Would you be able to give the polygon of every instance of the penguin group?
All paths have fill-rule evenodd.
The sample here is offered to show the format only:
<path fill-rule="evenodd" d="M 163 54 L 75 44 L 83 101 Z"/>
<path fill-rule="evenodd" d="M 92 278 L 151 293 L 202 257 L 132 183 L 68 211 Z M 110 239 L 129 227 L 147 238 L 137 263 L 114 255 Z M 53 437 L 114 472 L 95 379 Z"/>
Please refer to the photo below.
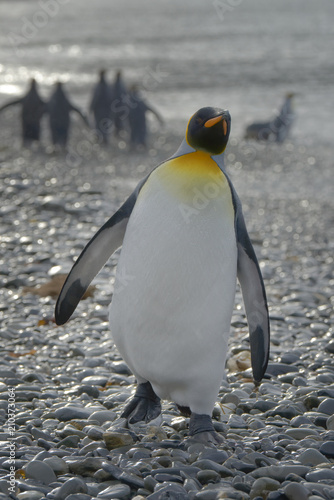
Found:
<path fill-rule="evenodd" d="M 72 103 L 68 96 L 63 83 L 57 82 L 54 90 L 48 101 L 43 100 L 39 93 L 36 80 L 32 79 L 27 93 L 22 97 L 9 102 L 0 108 L 0 112 L 12 106 L 21 105 L 21 134 L 24 147 L 29 147 L 32 143 L 41 141 L 41 123 L 43 116 L 47 116 L 52 144 L 56 147 L 66 148 L 70 134 L 71 116 L 73 112 L 78 114 L 88 128 L 92 128 L 95 132 L 98 142 L 104 145 L 108 144 L 112 133 L 117 137 L 127 138 L 131 147 L 137 147 L 147 148 L 147 131 L 146 116 L 147 112 L 153 113 L 162 125 L 163 120 L 157 111 L 147 104 L 140 94 L 137 86 L 127 88 L 122 77 L 121 71 L 117 71 L 113 82 L 109 84 L 106 79 L 106 70 L 100 70 L 98 81 L 92 91 L 87 114 Z"/>
<path fill-rule="evenodd" d="M 222 442 L 223 436 L 215 430 L 212 413 L 224 375 L 237 277 L 241 286 L 249 328 L 251 359 L 254 382 L 257 386 L 265 374 L 269 355 L 269 319 L 265 289 L 259 265 L 245 225 L 241 203 L 233 185 L 224 168 L 224 153 L 230 133 L 231 119 L 229 111 L 217 108 L 206 107 L 198 110 L 189 120 L 183 140 L 178 150 L 168 159 L 153 169 L 138 185 L 131 195 L 91 239 L 75 263 L 66 280 L 57 301 L 55 312 L 56 323 L 61 326 L 69 319 L 89 284 L 114 252 L 121 247 L 109 317 L 112 336 L 121 355 L 136 377 L 137 388 L 133 396 L 126 404 L 122 415 L 131 425 L 141 421 L 150 422 L 161 414 L 161 400 L 171 400 L 177 405 L 181 413 L 189 417 L 189 439 L 216 445 Z M 199 206 L 195 200 L 199 191 L 206 194 L 207 202 Z M 124 285 L 124 276 L 130 277 Z"/>

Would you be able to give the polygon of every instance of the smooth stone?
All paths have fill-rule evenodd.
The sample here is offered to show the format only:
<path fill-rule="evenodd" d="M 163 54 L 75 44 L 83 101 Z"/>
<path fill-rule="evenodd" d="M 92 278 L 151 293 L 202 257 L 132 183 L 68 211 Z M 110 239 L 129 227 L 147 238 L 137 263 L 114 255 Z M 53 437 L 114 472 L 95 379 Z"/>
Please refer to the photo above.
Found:
<path fill-rule="evenodd" d="M 67 448 L 77 448 L 80 440 L 81 439 L 80 436 L 76 435 L 71 435 L 64 438 L 55 445 L 58 447 L 59 447 L 63 446 Z"/>
<path fill-rule="evenodd" d="M 330 340 L 326 346 L 325 345 L 325 350 L 330 353 L 334 353 L 334 340 Z"/>
<path fill-rule="evenodd" d="M 289 500 L 282 490 L 278 490 L 276 491 L 270 492 L 266 498 L 266 500 Z M 258 497 L 258 499 L 264 500 L 263 499 L 263 497 Z"/>
<path fill-rule="evenodd" d="M 43 498 L 45 498 L 45 494 L 43 492 L 36 490 L 28 490 L 30 491 L 25 491 L 17 494 L 17 499 L 20 500 L 39 500 Z"/>
<path fill-rule="evenodd" d="M 57 478 L 53 470 L 49 465 L 44 462 L 37 460 L 33 460 L 28 463 L 24 468 L 25 473 L 27 478 L 37 480 L 43 484 L 47 485 L 57 480 Z"/>
<path fill-rule="evenodd" d="M 309 436 L 319 436 L 319 434 L 316 430 L 308 428 L 304 427 L 306 428 L 294 428 L 286 429 L 285 432 L 286 435 L 293 438 L 297 440 L 301 440 Z"/>
<path fill-rule="evenodd" d="M 107 422 L 111 422 L 113 421 L 117 418 L 117 414 L 114 412 L 110 410 L 101 410 L 93 413 L 89 416 L 88 421 L 93 420 L 97 421 L 100 425 L 101 425 Z"/>
<path fill-rule="evenodd" d="M 284 418 L 291 419 L 297 416 L 299 413 L 297 409 L 294 406 L 286 404 L 283 404 L 279 405 L 275 408 L 274 409 L 267 412 L 267 416 L 276 416 L 276 415 L 280 416 Z"/>
<path fill-rule="evenodd" d="M 80 396 L 82 394 L 86 394 L 91 397 L 95 399 L 99 397 L 100 392 L 98 388 L 96 386 L 90 385 L 81 385 L 76 388 L 75 393 L 76 394 Z"/>
<path fill-rule="evenodd" d="M 334 415 L 334 398 L 328 398 L 323 401 L 320 404 L 318 408 L 318 412 L 320 413 L 324 413 L 328 415 Z"/>
<path fill-rule="evenodd" d="M 109 462 L 103 461 L 101 468 L 113 478 L 114 478 L 134 488 L 143 488 L 145 484 L 144 480 L 136 475 L 132 473 L 124 471 L 119 467 Z M 167 470 L 170 474 L 170 469 L 163 469 L 163 474 Z M 156 474 L 160 473 L 156 468 Z"/>
<path fill-rule="evenodd" d="M 284 364 L 288 364 L 289 365 L 296 362 L 300 359 L 300 354 L 301 353 L 297 354 L 294 352 L 289 352 L 282 354 L 282 356 L 280 358 L 280 362 Z"/>
<path fill-rule="evenodd" d="M 228 424 L 230 428 L 235 429 L 243 429 L 247 428 L 247 424 L 243 417 L 238 415 L 233 414 L 231 414 L 228 420 Z"/>
<path fill-rule="evenodd" d="M 273 362 L 269 362 L 267 367 L 266 374 L 274 376 L 282 375 L 288 373 L 294 372 L 298 372 L 299 371 L 298 367 L 289 364 Z"/>
<path fill-rule="evenodd" d="M 257 497 L 267 498 L 269 492 L 272 491 L 276 491 L 280 486 L 280 482 L 269 477 L 263 477 L 256 479 L 252 485 L 250 493 L 250 498 L 253 499 Z"/>
<path fill-rule="evenodd" d="M 269 477 L 278 481 L 283 482 L 288 475 L 288 474 L 293 473 L 299 476 L 304 477 L 310 471 L 310 467 L 302 465 L 297 465 L 289 464 L 287 465 L 274 465 L 262 467 L 250 473 L 251 476 L 255 478 L 264 477 Z"/>
<path fill-rule="evenodd" d="M 55 500 L 61 500 L 65 498 L 67 498 L 68 495 L 78 493 L 86 493 L 88 492 L 88 488 L 86 484 L 82 479 L 77 477 L 74 477 L 69 479 L 64 483 L 62 485 L 59 489 L 56 495 Z"/>
<path fill-rule="evenodd" d="M 293 427 L 300 427 L 300 426 L 305 424 L 308 425 L 312 425 L 312 421 L 308 418 L 302 415 L 298 415 L 291 420 L 290 425 Z"/>
<path fill-rule="evenodd" d="M 334 480 L 334 470 L 332 469 L 315 469 L 317 470 L 313 470 L 306 474 L 305 478 L 307 481 L 314 482 L 330 480 Z"/>
<path fill-rule="evenodd" d="M 134 441 L 132 437 L 129 433 L 126 433 L 114 431 L 115 432 L 105 432 L 103 435 L 103 439 L 105 443 L 108 450 L 111 450 L 125 446 L 128 446 L 134 444 Z"/>
<path fill-rule="evenodd" d="M 60 408 L 55 411 L 55 417 L 59 420 L 64 421 L 68 421 L 78 419 L 88 419 L 92 412 L 92 410 L 80 407 L 72 406 L 68 406 L 66 407 Z"/>
<path fill-rule="evenodd" d="M 276 403 L 272 401 L 258 399 L 260 400 L 256 401 L 253 407 L 253 408 L 258 410 L 262 412 L 265 412 L 270 410 L 276 407 L 277 404 Z"/>
<path fill-rule="evenodd" d="M 104 458 L 92 457 L 87 457 L 82 459 L 76 460 L 71 458 L 66 462 L 69 467 L 71 473 L 82 476 L 93 476 L 96 471 L 100 469 Z"/>
<path fill-rule="evenodd" d="M 327 430 L 334 430 L 334 415 L 330 415 L 326 421 L 326 426 Z"/>
<path fill-rule="evenodd" d="M 88 494 L 80 493 L 74 493 L 76 494 L 71 494 L 66 497 L 66 500 L 91 500 L 92 498 L 92 496 Z"/>
<path fill-rule="evenodd" d="M 334 458 L 334 441 L 326 441 L 320 446 L 319 451 L 328 458 Z"/>
<path fill-rule="evenodd" d="M 229 457 L 228 453 L 226 451 L 222 450 L 207 448 L 201 452 L 198 457 L 199 460 L 204 459 L 208 459 L 219 464 L 221 464 L 226 461 Z"/>
<path fill-rule="evenodd" d="M 159 500 L 166 499 L 185 500 L 189 500 L 189 496 L 186 490 L 180 485 L 172 483 L 168 483 L 156 486 L 156 491 L 148 496 L 147 495 L 147 500 Z"/>
<path fill-rule="evenodd" d="M 311 395 L 308 396 L 307 395 L 303 401 L 303 403 L 307 410 L 310 411 L 314 408 L 317 408 L 321 402 L 319 398 L 315 396 Z"/>
<path fill-rule="evenodd" d="M 221 477 L 218 473 L 212 470 L 211 470 L 206 469 L 199 471 L 197 475 L 197 478 L 202 485 L 204 485 L 210 483 L 215 483 L 220 481 Z"/>
<path fill-rule="evenodd" d="M 309 466 L 313 466 L 324 463 L 328 463 L 329 461 L 324 455 L 317 450 L 312 448 L 309 448 L 302 452 L 298 457 L 298 461 L 303 465 Z"/>
<path fill-rule="evenodd" d="M 211 460 L 207 459 L 201 459 L 203 460 L 198 460 L 192 464 L 193 466 L 198 468 L 202 470 L 212 470 L 218 473 L 223 477 L 230 476 L 234 476 L 233 472 L 229 470 L 226 466 L 222 465 L 219 464 Z"/>
<path fill-rule="evenodd" d="M 98 493 L 97 498 L 106 499 L 106 500 L 113 499 L 120 499 L 129 497 L 131 490 L 129 486 L 125 484 L 118 484 L 120 485 L 110 486 Z"/>
<path fill-rule="evenodd" d="M 295 482 L 291 482 L 285 486 L 283 490 L 285 494 L 289 500 L 307 500 L 309 497 L 310 492 L 306 487 L 299 483 Z"/>
<path fill-rule="evenodd" d="M 108 376 L 104 376 L 93 375 L 83 378 L 81 382 L 85 385 L 91 385 L 96 386 L 105 387 L 109 379 L 109 377 Z"/>
<path fill-rule="evenodd" d="M 66 462 L 62 458 L 57 456 L 52 456 L 54 457 L 49 457 L 44 459 L 43 462 L 50 466 L 55 473 L 55 474 L 60 475 L 61 475 L 65 474 L 69 472 L 69 467 Z"/>

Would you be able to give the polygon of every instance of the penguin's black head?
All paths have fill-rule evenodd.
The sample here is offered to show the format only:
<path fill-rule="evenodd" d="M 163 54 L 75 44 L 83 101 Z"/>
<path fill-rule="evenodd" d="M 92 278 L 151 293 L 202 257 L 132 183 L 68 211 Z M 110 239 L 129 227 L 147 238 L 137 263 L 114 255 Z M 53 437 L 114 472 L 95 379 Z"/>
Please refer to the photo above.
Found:
<path fill-rule="evenodd" d="M 189 120 L 186 132 L 186 140 L 189 145 L 195 149 L 203 151 L 214 155 L 222 153 L 225 149 L 228 141 L 231 124 L 231 118 L 229 112 L 218 108 L 209 107 L 205 107 L 198 110 Z"/>

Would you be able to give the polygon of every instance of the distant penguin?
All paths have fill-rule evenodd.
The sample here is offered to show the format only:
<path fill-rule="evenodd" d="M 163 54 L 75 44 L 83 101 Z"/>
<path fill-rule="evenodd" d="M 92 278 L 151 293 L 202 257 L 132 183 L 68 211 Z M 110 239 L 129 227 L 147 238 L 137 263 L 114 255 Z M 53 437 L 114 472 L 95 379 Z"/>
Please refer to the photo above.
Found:
<path fill-rule="evenodd" d="M 79 114 L 85 123 L 88 124 L 87 119 L 81 111 L 70 102 L 64 90 L 61 82 L 57 82 L 55 90 L 47 104 L 52 141 L 54 145 L 58 145 L 64 147 L 66 147 L 68 141 L 70 126 L 70 113 L 73 111 Z"/>
<path fill-rule="evenodd" d="M 41 119 L 46 110 L 46 105 L 39 95 L 37 88 L 37 84 L 35 79 L 31 79 L 30 87 L 28 93 L 23 97 L 10 102 L 0 108 L 0 112 L 11 106 L 17 105 L 21 105 L 21 114 L 22 136 L 24 146 L 29 146 L 31 142 L 40 140 L 40 125 Z"/>
<path fill-rule="evenodd" d="M 105 70 L 100 70 L 100 76 L 99 81 L 96 85 L 94 89 L 92 99 L 90 105 L 90 113 L 92 113 L 94 117 L 95 124 L 95 128 L 97 132 L 100 136 L 104 144 L 108 144 L 111 127 L 112 119 L 111 105 L 112 101 L 112 95 L 110 86 L 107 82 L 105 76 Z"/>
<path fill-rule="evenodd" d="M 147 122 L 146 115 L 148 111 L 155 115 L 161 125 L 163 122 L 161 116 L 150 106 L 146 103 L 140 95 L 137 85 L 133 85 L 129 92 L 129 99 L 130 103 L 129 108 L 129 115 L 130 137 L 130 143 L 132 147 L 141 146 L 146 148 L 147 144 Z"/>
<path fill-rule="evenodd" d="M 66 281 L 56 304 L 55 317 L 59 326 L 68 320 L 91 281 L 118 247 L 122 247 L 117 269 L 114 293 L 110 309 L 110 321 L 113 338 L 120 353 L 137 378 L 138 388 L 122 414 L 132 423 L 152 420 L 161 413 L 160 398 L 174 401 L 182 410 L 190 415 L 189 434 L 204 442 L 220 443 L 222 438 L 214 429 L 211 417 L 224 374 L 237 276 L 241 285 L 250 332 L 250 346 L 254 381 L 259 384 L 266 370 L 269 352 L 269 321 L 265 290 L 258 262 L 246 229 L 240 201 L 233 186 L 224 169 L 223 154 L 228 141 L 231 123 L 229 111 L 208 107 L 199 110 L 189 120 L 184 141 L 173 156 L 159 165 L 143 180 L 120 208 L 92 238 L 74 265 Z"/>
<path fill-rule="evenodd" d="M 119 69 L 116 74 L 115 79 L 111 87 L 111 92 L 112 98 L 111 107 L 112 117 L 114 132 L 116 137 L 120 136 L 121 132 L 126 128 L 126 124 L 128 116 L 128 92 L 125 84 L 122 77 L 122 73 Z"/>
<path fill-rule="evenodd" d="M 253 123 L 246 128 L 245 139 L 251 139 L 276 142 L 279 143 L 283 143 L 289 135 L 291 127 L 295 119 L 295 114 L 293 110 L 293 101 L 294 93 L 288 93 L 278 115 L 271 120 L 266 122 Z"/>

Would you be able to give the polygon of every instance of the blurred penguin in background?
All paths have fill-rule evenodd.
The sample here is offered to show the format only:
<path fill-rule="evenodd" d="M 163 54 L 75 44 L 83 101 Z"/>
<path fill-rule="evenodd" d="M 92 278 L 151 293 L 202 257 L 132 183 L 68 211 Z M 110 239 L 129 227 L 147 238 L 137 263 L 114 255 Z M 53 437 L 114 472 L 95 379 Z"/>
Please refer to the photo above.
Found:
<path fill-rule="evenodd" d="M 48 109 L 50 129 L 51 131 L 52 142 L 54 146 L 60 146 L 65 149 L 68 141 L 70 126 L 70 113 L 73 111 L 79 114 L 83 121 L 88 125 L 87 119 L 81 111 L 71 103 L 65 93 L 61 82 L 57 82 L 56 88 L 47 105 Z"/>
<path fill-rule="evenodd" d="M 95 129 L 100 139 L 102 140 L 103 144 L 108 144 L 112 121 L 112 113 L 111 109 L 112 99 L 112 92 L 110 87 L 105 78 L 105 71 L 103 68 L 99 74 L 99 80 L 94 89 L 89 109 L 91 115 L 93 115 L 95 124 Z"/>
<path fill-rule="evenodd" d="M 147 138 L 148 134 L 146 114 L 150 111 L 157 118 L 160 124 L 163 124 L 163 120 L 156 110 L 155 110 L 144 101 L 140 95 L 137 85 L 133 85 L 130 90 L 129 95 L 129 114 L 130 136 L 130 144 L 132 148 L 139 146 L 143 148 L 147 148 Z"/>
<path fill-rule="evenodd" d="M 23 144 L 26 147 L 30 146 L 33 141 L 40 141 L 40 127 L 41 119 L 46 110 L 46 104 L 39 95 L 37 88 L 37 84 L 35 79 L 31 79 L 30 86 L 28 93 L 20 98 L 9 102 L 0 108 L 0 112 L 1 112 L 11 106 L 21 105 L 21 129 Z"/>
<path fill-rule="evenodd" d="M 116 74 L 115 79 L 112 85 L 111 90 L 111 96 L 112 101 L 111 104 L 112 120 L 114 128 L 115 137 L 119 137 L 126 127 L 126 123 L 128 115 L 128 92 L 125 84 L 123 80 L 121 71 L 119 70 Z"/>
<path fill-rule="evenodd" d="M 294 93 L 288 93 L 278 115 L 271 120 L 266 122 L 257 122 L 252 124 L 247 127 L 244 139 L 250 139 L 268 141 L 282 143 L 286 140 L 289 135 L 292 125 L 296 117 L 293 108 L 293 101 Z"/>

